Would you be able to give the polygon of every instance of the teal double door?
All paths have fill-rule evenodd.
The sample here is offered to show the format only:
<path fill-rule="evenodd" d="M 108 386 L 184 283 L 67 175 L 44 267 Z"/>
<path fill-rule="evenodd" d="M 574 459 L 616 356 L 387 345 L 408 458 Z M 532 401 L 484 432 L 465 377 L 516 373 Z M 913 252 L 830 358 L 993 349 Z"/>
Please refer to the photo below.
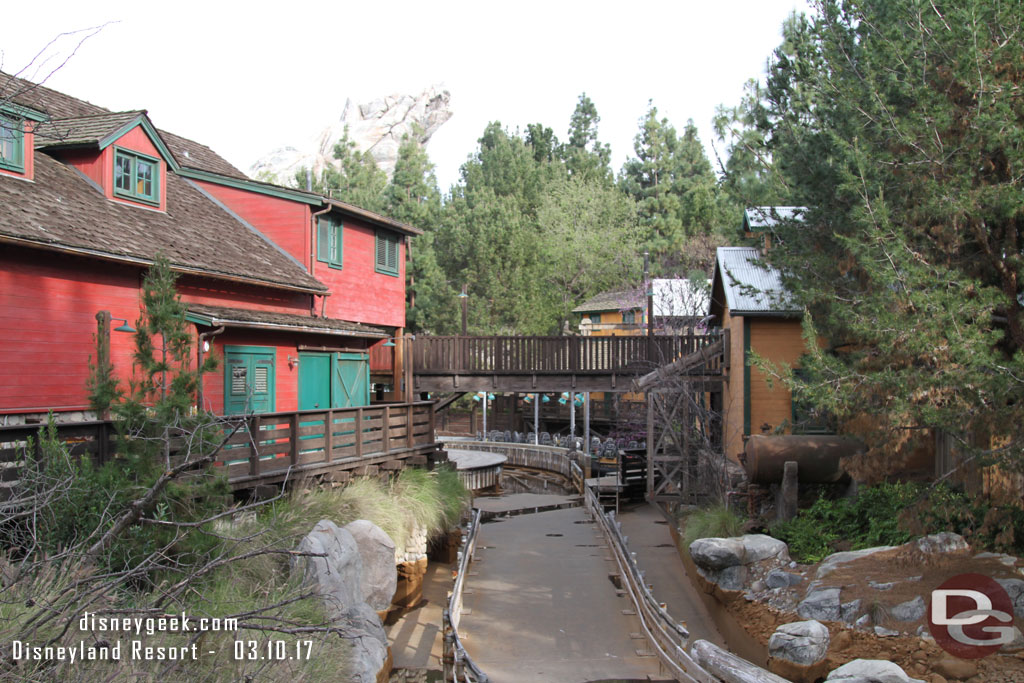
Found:
<path fill-rule="evenodd" d="M 253 413 L 267 413 L 275 411 L 275 349 L 271 347 L 243 346 L 225 346 L 225 413 L 229 415 L 237 415 Z"/>
<path fill-rule="evenodd" d="M 370 404 L 370 370 L 368 353 L 344 352 L 300 352 L 299 357 L 299 410 L 331 409 L 365 406 Z"/>

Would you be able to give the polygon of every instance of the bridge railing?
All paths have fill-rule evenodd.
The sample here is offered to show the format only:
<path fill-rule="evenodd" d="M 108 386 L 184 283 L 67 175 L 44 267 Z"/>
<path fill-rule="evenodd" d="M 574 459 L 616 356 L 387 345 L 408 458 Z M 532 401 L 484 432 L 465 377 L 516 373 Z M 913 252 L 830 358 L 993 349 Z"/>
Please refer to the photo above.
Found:
<path fill-rule="evenodd" d="M 543 336 L 424 336 L 416 338 L 413 350 L 414 372 L 421 374 L 573 374 L 629 372 L 664 364 L 718 341 L 721 335 L 714 332 L 707 334 L 689 334 L 658 336 L 609 336 L 605 337 Z"/>
<path fill-rule="evenodd" d="M 220 418 L 223 424 L 215 428 L 231 434 L 212 466 L 214 471 L 226 473 L 230 485 L 237 487 L 304 472 L 317 473 L 362 462 L 397 459 L 432 450 L 434 445 L 434 402 L 411 402 L 336 409 L 280 412 Z M 0 426 L 0 503 L 14 497 L 22 471 L 31 456 L 36 460 L 42 457 L 37 436 L 42 425 Z M 106 462 L 116 450 L 114 424 L 108 421 L 57 423 L 56 438 L 65 444 L 72 456 L 90 457 L 98 464 Z M 179 464 L 186 456 L 188 434 L 171 432 L 171 465 Z M 31 454 L 27 451 L 29 443 L 33 443 L 35 452 Z"/>

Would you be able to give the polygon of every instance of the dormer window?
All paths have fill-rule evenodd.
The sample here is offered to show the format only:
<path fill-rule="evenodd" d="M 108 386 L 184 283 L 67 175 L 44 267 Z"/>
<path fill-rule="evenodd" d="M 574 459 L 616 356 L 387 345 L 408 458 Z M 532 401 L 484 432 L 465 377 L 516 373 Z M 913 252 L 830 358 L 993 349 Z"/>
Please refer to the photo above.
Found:
<path fill-rule="evenodd" d="M 0 168 L 18 171 L 24 171 L 24 120 L 0 114 Z"/>
<path fill-rule="evenodd" d="M 159 185 L 159 160 L 145 155 L 116 148 L 114 156 L 114 194 L 119 197 L 156 205 L 160 204 Z"/>

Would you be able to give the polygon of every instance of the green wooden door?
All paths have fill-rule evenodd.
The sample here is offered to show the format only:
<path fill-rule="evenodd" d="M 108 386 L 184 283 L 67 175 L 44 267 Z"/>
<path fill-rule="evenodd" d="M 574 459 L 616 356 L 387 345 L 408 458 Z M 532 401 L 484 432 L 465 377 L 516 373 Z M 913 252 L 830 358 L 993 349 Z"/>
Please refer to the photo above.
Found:
<path fill-rule="evenodd" d="M 265 347 L 226 346 L 225 351 L 225 413 L 230 415 L 273 412 L 275 404 L 275 359 L 274 349 Z"/>
<path fill-rule="evenodd" d="M 331 407 L 331 354 L 325 353 L 304 353 L 299 353 L 299 410 L 325 409 Z"/>
<path fill-rule="evenodd" d="M 365 353 L 336 353 L 334 360 L 334 370 L 332 376 L 332 407 L 337 408 L 366 406 L 370 404 L 370 378 L 369 355 Z"/>

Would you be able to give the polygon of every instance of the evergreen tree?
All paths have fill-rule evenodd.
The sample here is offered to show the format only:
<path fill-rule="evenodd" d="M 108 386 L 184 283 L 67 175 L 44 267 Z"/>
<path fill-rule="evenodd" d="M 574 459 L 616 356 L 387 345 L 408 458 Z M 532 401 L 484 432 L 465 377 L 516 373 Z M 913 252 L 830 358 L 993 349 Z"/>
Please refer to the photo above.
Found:
<path fill-rule="evenodd" d="M 347 126 L 340 140 L 336 144 L 332 154 L 339 162 L 340 168 L 330 165 L 326 166 L 318 177 L 313 178 L 313 191 L 373 211 L 381 211 L 385 205 L 384 193 L 388 183 L 387 174 L 378 168 L 375 161 L 369 153 L 359 151 L 354 141 L 349 138 Z M 305 189 L 307 169 L 300 169 L 295 176 L 295 185 Z"/>
<path fill-rule="evenodd" d="M 610 146 L 600 142 L 598 138 L 598 126 L 600 119 L 593 101 L 584 92 L 579 98 L 577 105 L 571 117 L 567 142 L 560 150 L 569 176 L 580 180 L 610 183 L 612 179 L 610 164 Z"/>
<path fill-rule="evenodd" d="M 913 0 L 821 1 L 814 21 L 790 21 L 786 27 L 786 45 L 775 54 L 764 95 L 765 116 L 758 122 L 776 167 L 782 171 L 794 199 L 813 208 L 802 224 L 779 226 L 783 247 L 769 253 L 807 310 L 806 323 L 811 381 L 796 385 L 798 392 L 838 418 L 842 428 L 862 432 L 870 424 L 876 453 L 890 453 L 910 429 L 939 428 L 959 434 L 992 435 L 1002 438 L 1000 452 L 1019 464 L 1024 420 L 1024 234 L 1024 152 L 1019 139 L 1024 126 L 1024 102 L 1019 96 L 1024 44 L 1013 37 L 1024 23 L 1021 5 L 981 1 L 920 3 Z"/>
<path fill-rule="evenodd" d="M 648 113 L 641 121 L 641 129 L 634 141 L 635 158 L 627 160 L 620 176 L 619 186 L 637 202 L 641 227 L 646 231 L 646 241 L 657 262 L 670 269 L 690 236 L 714 233 L 721 225 L 720 210 L 714 173 L 701 145 L 693 122 L 689 120 L 681 138 L 666 118 L 658 119 L 656 107 L 649 103 Z"/>
<path fill-rule="evenodd" d="M 434 173 L 434 168 L 425 151 L 416 139 L 406 136 L 401 144 L 392 179 L 384 193 L 384 213 L 390 217 L 422 229 L 425 233 L 406 242 L 410 261 L 407 268 L 409 297 L 416 304 L 407 310 L 407 327 L 416 332 L 431 332 L 437 334 L 449 334 L 457 332 L 458 314 L 456 294 L 445 273 L 438 264 L 434 248 L 434 240 L 442 218 L 441 198 Z"/>

